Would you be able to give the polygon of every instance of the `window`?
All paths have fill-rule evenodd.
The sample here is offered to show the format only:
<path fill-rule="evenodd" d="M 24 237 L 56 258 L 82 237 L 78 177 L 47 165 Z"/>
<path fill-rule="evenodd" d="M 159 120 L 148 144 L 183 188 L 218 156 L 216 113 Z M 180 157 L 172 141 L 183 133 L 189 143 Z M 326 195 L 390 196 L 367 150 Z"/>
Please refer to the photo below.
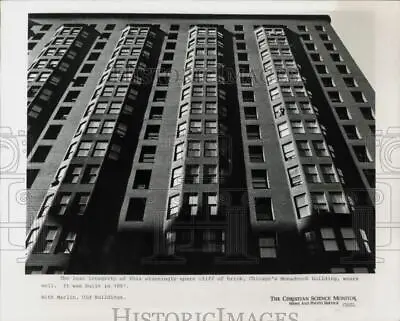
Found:
<path fill-rule="evenodd" d="M 198 165 L 188 165 L 186 166 L 185 177 L 185 183 L 188 184 L 197 184 L 199 183 L 199 179 L 200 173 L 199 175 L 200 170 L 200 166 Z"/>
<path fill-rule="evenodd" d="M 78 87 L 84 87 L 85 84 L 88 78 L 86 77 L 78 77 L 74 80 L 73 85 L 73 86 Z"/>
<path fill-rule="evenodd" d="M 91 120 L 88 125 L 86 129 L 86 133 L 89 134 L 93 134 L 97 133 L 97 131 L 100 125 L 100 121 L 98 120 Z"/>
<path fill-rule="evenodd" d="M 321 77 L 321 80 L 324 86 L 327 87 L 334 87 L 334 85 L 333 81 L 331 77 Z"/>
<path fill-rule="evenodd" d="M 318 61 L 318 62 L 322 61 L 322 57 L 317 53 L 311 53 L 310 56 L 313 62 L 314 61 Z"/>
<path fill-rule="evenodd" d="M 150 111 L 149 119 L 155 120 L 159 120 L 162 119 L 163 109 L 163 107 L 152 107 Z"/>
<path fill-rule="evenodd" d="M 251 120 L 258 119 L 257 112 L 257 111 L 256 107 L 245 107 L 244 109 L 245 119 L 247 120 Z"/>
<path fill-rule="evenodd" d="M 192 102 L 191 105 L 191 114 L 201 114 L 202 112 L 202 103 L 200 102 Z"/>
<path fill-rule="evenodd" d="M 332 51 L 336 50 L 336 47 L 331 43 L 324 43 L 325 46 L 327 50 Z"/>
<path fill-rule="evenodd" d="M 192 216 L 197 215 L 198 211 L 198 195 L 194 193 L 185 193 L 184 196 L 184 201 L 185 211 L 187 208 L 188 214 L 190 214 Z"/>
<path fill-rule="evenodd" d="M 325 31 L 325 27 L 320 25 L 316 25 L 315 28 L 317 31 L 324 32 Z"/>
<path fill-rule="evenodd" d="M 307 194 L 303 193 L 305 194 L 301 194 L 294 197 L 296 208 L 298 215 L 299 218 L 303 218 L 308 216 L 311 215 L 309 205 Z"/>
<path fill-rule="evenodd" d="M 306 180 L 309 183 L 319 183 L 320 181 L 319 175 L 317 170 L 316 165 L 303 165 L 303 169 L 305 174 Z"/>
<path fill-rule="evenodd" d="M 74 205 L 75 206 L 74 210 L 76 211 L 75 214 L 78 215 L 84 215 L 85 210 L 87 206 L 89 199 L 89 193 L 78 193 L 75 198 Z"/>
<path fill-rule="evenodd" d="M 101 157 L 105 155 L 108 146 L 108 142 L 105 142 L 99 141 L 95 143 L 95 145 L 93 153 L 93 157 Z"/>
<path fill-rule="evenodd" d="M 83 73 L 90 73 L 94 67 L 94 64 L 84 64 L 80 72 Z"/>
<path fill-rule="evenodd" d="M 164 61 L 168 61 L 173 60 L 174 56 L 174 54 L 169 52 L 165 52 L 167 53 L 164 53 L 163 59 Z"/>
<path fill-rule="evenodd" d="M 217 80 L 217 76 L 216 72 L 212 71 L 213 72 L 207 72 L 206 77 L 206 82 L 216 82 Z"/>
<path fill-rule="evenodd" d="M 337 69 L 340 72 L 338 73 L 345 74 L 349 74 L 350 72 L 347 66 L 345 65 L 336 65 Z"/>
<path fill-rule="evenodd" d="M 63 120 L 67 119 L 67 117 L 71 110 L 71 107 L 60 107 L 54 118 L 56 120 Z"/>
<path fill-rule="evenodd" d="M 310 43 L 305 43 L 305 47 L 308 49 L 306 50 L 313 51 L 317 50 L 316 46 L 314 45 L 316 44 Z"/>
<path fill-rule="evenodd" d="M 106 43 L 107 42 L 97 42 L 94 48 L 95 49 L 103 49 L 105 47 Z"/>
<path fill-rule="evenodd" d="M 335 107 L 335 109 L 339 119 L 342 120 L 347 120 L 351 119 L 350 115 L 347 108 L 345 107 Z"/>
<path fill-rule="evenodd" d="M 238 53 L 238 60 L 241 61 L 246 61 L 248 60 L 248 56 L 247 53 Z"/>
<path fill-rule="evenodd" d="M 302 184 L 302 180 L 300 170 L 298 166 L 294 166 L 294 167 L 288 169 L 288 173 L 291 186 L 294 187 Z"/>
<path fill-rule="evenodd" d="M 146 198 L 142 198 L 137 197 L 133 198 L 130 198 L 126 217 L 126 221 L 143 221 L 144 214 L 145 212 L 146 202 Z"/>
<path fill-rule="evenodd" d="M 306 102 L 301 102 L 299 103 L 300 107 L 300 108 L 303 114 L 312 114 L 314 113 L 313 108 L 311 104 L 312 103 Z"/>
<path fill-rule="evenodd" d="M 175 187 L 182 184 L 183 167 L 181 166 L 176 168 L 172 171 L 171 183 L 171 187 Z"/>
<path fill-rule="evenodd" d="M 68 172 L 65 178 L 65 182 L 67 183 L 71 183 L 73 184 L 78 183 L 79 179 L 80 176 L 83 170 L 83 166 L 81 165 L 72 165 L 68 170 Z"/>
<path fill-rule="evenodd" d="M 281 92 L 283 97 L 293 97 L 293 95 L 292 88 L 288 86 L 281 86 Z"/>
<path fill-rule="evenodd" d="M 192 91 L 192 96 L 195 97 L 200 97 L 204 96 L 204 88 L 201 86 L 193 86 Z"/>
<path fill-rule="evenodd" d="M 46 235 L 45 242 L 43 245 L 42 253 L 49 253 L 53 252 L 54 248 L 55 241 L 57 237 L 58 233 L 58 229 L 57 227 L 49 226 L 48 225 Z"/>
<path fill-rule="evenodd" d="M 234 28 L 235 31 L 243 31 L 243 25 L 235 25 Z"/>
<path fill-rule="evenodd" d="M 277 251 L 276 246 L 277 248 L 276 242 L 276 238 L 274 237 L 260 237 L 259 240 L 260 258 L 276 258 L 277 256 Z"/>
<path fill-rule="evenodd" d="M 217 165 L 204 165 L 203 179 L 203 183 L 206 184 L 210 184 L 217 183 L 218 179 L 217 174 Z"/>
<path fill-rule="evenodd" d="M 250 162 L 264 162 L 264 158 L 263 147 L 261 146 L 250 146 L 248 147 Z"/>
<path fill-rule="evenodd" d="M 170 26 L 170 30 L 173 31 L 178 31 L 179 29 L 179 25 L 173 24 Z"/>
<path fill-rule="evenodd" d="M 343 125 L 343 128 L 346 134 L 349 139 L 360 139 L 360 135 L 357 128 L 353 125 Z"/>
<path fill-rule="evenodd" d="M 34 105 L 29 109 L 31 110 L 27 109 L 29 110 L 28 115 L 31 118 L 37 118 L 42 110 L 42 107 L 39 107 L 39 106 L 35 104 L 36 105 Z"/>
<path fill-rule="evenodd" d="M 116 25 L 114 24 L 108 24 L 106 25 L 104 30 L 114 30 L 114 29 Z"/>
<path fill-rule="evenodd" d="M 217 112 L 217 103 L 215 102 L 206 102 L 205 105 L 205 112 L 208 114 L 216 114 Z"/>
<path fill-rule="evenodd" d="M 328 227 L 324 228 L 321 228 L 321 234 L 323 245 L 325 251 L 337 251 L 339 250 L 337 242 L 333 228 L 329 228 Z"/>
<path fill-rule="evenodd" d="M 47 130 L 43 138 L 46 139 L 57 139 L 58 136 L 62 128 L 62 126 L 60 125 L 50 125 Z"/>
<path fill-rule="evenodd" d="M 288 136 L 290 133 L 288 126 L 288 124 L 289 123 L 285 122 L 278 125 L 278 127 L 279 137 L 282 138 Z"/>
<path fill-rule="evenodd" d="M 301 34 L 300 36 L 302 40 L 307 41 L 308 41 L 312 40 L 310 35 L 308 34 Z"/>
<path fill-rule="evenodd" d="M 320 36 L 321 40 L 326 41 L 330 41 L 331 40 L 330 37 L 326 34 L 320 34 Z"/>
<path fill-rule="evenodd" d="M 168 38 L 168 39 L 173 40 L 177 40 L 178 36 L 178 33 L 169 33 Z"/>
<path fill-rule="evenodd" d="M 174 157 L 174 161 L 175 161 L 179 160 L 183 158 L 184 148 L 184 144 L 183 142 L 178 144 L 175 147 Z"/>
<path fill-rule="evenodd" d="M 294 149 L 293 143 L 291 142 L 290 142 L 283 145 L 282 148 L 284 155 L 285 160 L 290 160 L 295 158 L 296 156 Z"/>
<path fill-rule="evenodd" d="M 357 83 L 355 82 L 354 78 L 348 77 L 344 77 L 343 79 L 346 85 L 346 86 L 351 88 L 353 87 L 357 87 Z"/>
<path fill-rule="evenodd" d="M 325 144 L 324 141 L 320 140 L 317 140 L 312 142 L 315 152 L 318 157 L 322 157 L 329 156 L 329 154 Z"/>
<path fill-rule="evenodd" d="M 328 72 L 328 71 L 325 65 L 315 65 L 315 67 L 318 73 L 321 74 L 327 74 Z"/>
<path fill-rule="evenodd" d="M 49 101 L 50 98 L 52 94 L 52 91 L 46 88 L 45 89 L 44 88 L 39 96 L 39 100 L 40 99 L 44 101 Z"/>
<path fill-rule="evenodd" d="M 213 68 L 217 67 L 217 60 L 215 59 L 207 59 L 206 64 L 207 62 L 207 68 Z"/>
<path fill-rule="evenodd" d="M 32 72 L 28 73 L 28 82 L 34 81 L 39 74 L 38 72 Z"/>
<path fill-rule="evenodd" d="M 299 25 L 298 27 L 298 31 L 303 32 L 307 32 L 308 30 L 306 26 L 304 25 Z"/>
<path fill-rule="evenodd" d="M 206 213 L 212 216 L 217 215 L 218 213 L 218 205 L 217 194 L 213 193 L 205 193 L 204 196 L 204 207 L 206 211 Z"/>
<path fill-rule="evenodd" d="M 340 231 L 342 235 L 344 244 L 347 251 L 359 251 L 359 248 L 356 236 L 353 228 L 349 227 L 343 227 L 345 228 L 341 228 Z"/>
<path fill-rule="evenodd" d="M 78 95 L 79 97 L 80 91 L 69 91 L 65 99 L 64 98 L 64 102 L 76 102 L 77 100 Z"/>
<path fill-rule="evenodd" d="M 195 62 L 195 68 L 199 68 L 200 69 L 205 67 L 205 60 L 203 59 L 196 59 Z"/>
<path fill-rule="evenodd" d="M 198 134 L 202 132 L 202 125 L 200 120 L 192 120 L 191 122 L 190 120 L 189 131 L 191 133 Z"/>
<path fill-rule="evenodd" d="M 124 97 L 126 95 L 128 88 L 127 86 L 118 86 L 116 90 L 115 95 L 117 97 Z"/>
<path fill-rule="evenodd" d="M 256 219 L 259 220 L 273 220 L 273 208 L 272 203 L 270 198 L 261 198 L 257 197 L 256 199 L 255 197 L 255 203 Z"/>
<path fill-rule="evenodd" d="M 97 165 L 88 165 L 85 170 L 84 174 L 82 178 L 82 183 L 87 184 L 93 184 L 95 181 L 97 177 L 99 169 L 99 166 Z"/>
<path fill-rule="evenodd" d="M 200 157 L 201 149 L 200 141 L 188 141 L 188 145 L 187 156 L 190 157 Z"/>
<path fill-rule="evenodd" d="M 248 64 L 239 64 L 239 72 L 242 73 L 248 73 L 250 72 L 250 68 Z"/>
<path fill-rule="evenodd" d="M 252 85 L 252 81 L 251 77 L 245 76 L 244 77 L 240 77 L 241 86 L 246 87 L 251 87 Z"/>
<path fill-rule="evenodd" d="M 316 120 L 306 120 L 305 123 L 307 129 L 309 133 L 319 133 L 321 132 L 318 124 Z"/>
<path fill-rule="evenodd" d="M 251 170 L 252 184 L 253 189 L 268 189 L 269 187 L 268 181 L 267 172 L 266 170 L 258 169 L 256 170 Z"/>
<path fill-rule="evenodd" d="M 340 92 L 334 91 L 329 91 L 327 92 L 329 97 L 329 98 L 332 102 L 337 103 L 342 102 L 342 99 L 339 93 Z"/>
<path fill-rule="evenodd" d="M 141 152 L 139 160 L 142 163 L 154 163 L 155 160 L 156 146 L 143 146 Z"/>
<path fill-rule="evenodd" d="M 368 253 L 371 253 L 371 250 L 369 244 L 368 238 L 364 230 L 363 229 L 359 229 L 362 240 L 363 245 L 364 243 L 365 248 Z M 343 237 L 345 237 L 345 234 L 342 232 Z"/>
<path fill-rule="evenodd" d="M 71 193 L 60 193 L 58 196 L 58 203 L 56 209 L 56 214 L 60 215 L 64 215 L 65 214 L 69 203 L 71 198 Z"/>
<path fill-rule="evenodd" d="M 301 134 L 305 133 L 305 130 L 302 121 L 298 120 L 292 120 L 291 122 L 292 132 L 297 134 Z"/>
<path fill-rule="evenodd" d="M 340 54 L 336 53 L 331 53 L 330 55 L 333 61 L 335 62 L 339 62 L 343 61 L 342 56 L 341 58 Z"/>
<path fill-rule="evenodd" d="M 236 40 L 244 40 L 244 34 L 242 33 L 236 33 L 235 36 Z"/>
<path fill-rule="evenodd" d="M 206 119 L 205 124 L 205 134 L 216 134 L 217 132 L 217 122 L 215 121 L 207 121 Z"/>
<path fill-rule="evenodd" d="M 353 146 L 353 149 L 355 153 L 358 160 L 358 161 L 363 162 L 370 162 L 372 161 L 370 156 L 365 146 Z"/>
<path fill-rule="evenodd" d="M 50 151 L 51 147 L 52 146 L 48 146 L 40 145 L 42 146 L 38 146 L 38 147 L 33 155 L 31 159 L 31 162 L 37 162 L 41 163 L 45 162 L 46 159 Z"/>
<path fill-rule="evenodd" d="M 363 93 L 359 91 L 352 91 L 351 93 L 355 102 L 360 103 L 362 103 L 367 102 L 367 101 Z"/>
<path fill-rule="evenodd" d="M 40 82 L 45 82 L 48 78 L 50 76 L 50 72 L 42 72 L 39 77 L 37 81 Z M 29 81 L 29 76 L 28 79 Z"/>
<path fill-rule="evenodd" d="M 52 25 L 50 24 L 45 24 L 41 26 L 40 30 L 42 31 L 46 31 L 50 29 Z"/>
<path fill-rule="evenodd" d="M 217 155 L 217 142 L 215 141 L 205 141 L 204 144 L 204 156 L 207 157 L 216 157 Z"/>
<path fill-rule="evenodd" d="M 169 82 L 169 77 L 165 76 L 161 76 L 158 78 L 157 85 L 158 86 L 168 86 Z"/>
<path fill-rule="evenodd" d="M 28 93 L 28 97 L 32 97 L 36 95 L 36 93 L 40 90 L 40 86 L 31 86 L 33 87 L 29 88 Z"/>
<path fill-rule="evenodd" d="M 364 119 L 369 120 L 373 120 L 375 119 L 375 115 L 374 117 L 373 111 L 371 107 L 361 107 L 360 110 L 364 118 Z"/>
<path fill-rule="evenodd" d="M 261 138 L 260 134 L 260 130 L 258 125 L 247 125 L 246 128 L 247 135 L 247 139 L 251 140 L 254 139 L 259 139 Z"/>
<path fill-rule="evenodd" d="M 317 212 L 322 211 L 328 211 L 328 204 L 325 195 L 325 193 L 321 192 L 311 192 L 311 197 L 313 205 L 313 209 L 317 211 Z"/>
<path fill-rule="evenodd" d="M 348 209 L 344 196 L 345 195 L 341 192 L 329 192 L 329 196 L 331 205 L 334 213 L 349 213 L 349 209 Z"/>
<path fill-rule="evenodd" d="M 159 125 L 147 125 L 147 126 L 144 138 L 150 140 L 157 140 L 159 139 L 159 135 L 160 127 Z"/>
<path fill-rule="evenodd" d="M 327 183 L 333 183 L 338 182 L 338 180 L 337 178 L 332 164 L 321 164 L 320 167 L 323 178 L 326 184 Z"/>
<path fill-rule="evenodd" d="M 217 90 L 215 86 L 206 86 L 206 96 L 209 97 L 216 97 L 217 95 Z"/>
<path fill-rule="evenodd" d="M 180 124 L 179 123 L 177 130 L 177 136 L 178 138 L 183 136 L 186 135 L 187 127 L 187 123 L 185 122 Z"/>
<path fill-rule="evenodd" d="M 107 120 L 105 120 L 101 129 L 101 134 L 112 134 L 115 126 L 116 121 L 112 120 L 111 121 Z"/>
<path fill-rule="evenodd" d="M 167 93 L 167 91 L 162 91 L 156 90 L 154 94 L 153 101 L 156 102 L 165 102 Z"/>
<path fill-rule="evenodd" d="M 95 109 L 94 113 L 97 114 L 104 114 L 108 106 L 107 103 L 103 102 L 98 102 Z"/>

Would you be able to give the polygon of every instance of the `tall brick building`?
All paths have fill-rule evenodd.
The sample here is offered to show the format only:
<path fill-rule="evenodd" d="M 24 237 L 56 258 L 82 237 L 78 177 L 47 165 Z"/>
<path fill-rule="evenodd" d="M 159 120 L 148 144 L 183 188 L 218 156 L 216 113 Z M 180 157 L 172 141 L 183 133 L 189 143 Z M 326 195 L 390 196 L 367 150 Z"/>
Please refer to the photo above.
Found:
<path fill-rule="evenodd" d="M 29 27 L 28 114 L 28 178 L 29 198 L 26 273 L 107 273 L 111 274 L 150 273 L 350 273 L 375 272 L 375 193 L 374 92 L 333 29 L 328 16 L 290 16 L 114 15 L 31 15 Z"/>

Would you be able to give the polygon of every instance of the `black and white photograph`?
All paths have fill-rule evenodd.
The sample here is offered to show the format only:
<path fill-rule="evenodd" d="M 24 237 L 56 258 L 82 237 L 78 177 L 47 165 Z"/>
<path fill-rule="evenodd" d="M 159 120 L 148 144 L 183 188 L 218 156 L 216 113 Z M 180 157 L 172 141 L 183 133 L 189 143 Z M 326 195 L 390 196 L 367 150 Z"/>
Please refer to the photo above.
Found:
<path fill-rule="evenodd" d="M 298 274 L 375 273 L 375 91 L 332 26 L 329 14 L 288 14 L 244 15 L 235 14 L 35 13 L 28 16 L 27 125 L 27 187 L 30 196 L 27 203 L 26 274 L 175 274 Z"/>

